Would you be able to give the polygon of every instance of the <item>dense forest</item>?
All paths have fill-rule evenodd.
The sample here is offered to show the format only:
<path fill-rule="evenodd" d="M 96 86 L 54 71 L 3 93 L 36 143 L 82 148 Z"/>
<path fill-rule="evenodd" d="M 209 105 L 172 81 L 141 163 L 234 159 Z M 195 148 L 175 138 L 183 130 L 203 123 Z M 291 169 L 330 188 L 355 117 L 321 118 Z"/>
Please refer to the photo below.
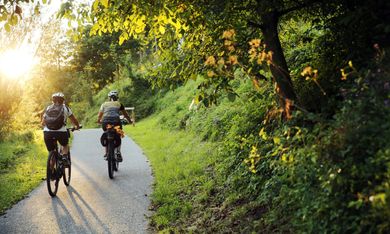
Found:
<path fill-rule="evenodd" d="M 155 194 L 152 207 L 155 212 L 151 219 L 151 226 L 157 231 L 189 232 L 294 233 L 388 233 L 390 229 L 390 67 L 390 0 L 306 0 L 178 1 L 172 0 L 162 1 L 142 0 L 136 1 L 94 0 L 91 5 L 69 1 L 62 4 L 55 15 L 45 22 L 43 18 L 46 1 L 0 1 L 0 53 L 21 47 L 22 43 L 36 40 L 33 30 L 39 31 L 42 35 L 34 45 L 35 56 L 40 58 L 25 80 L 10 79 L 0 72 L 0 147 L 8 147 L 32 140 L 36 130 L 40 129 L 39 117 L 42 110 L 50 101 L 51 94 L 58 91 L 64 92 L 68 103 L 86 127 L 97 127 L 96 118 L 99 106 L 106 98 L 109 90 L 117 89 L 124 106 L 135 106 L 137 122 L 154 118 L 158 127 L 171 132 L 182 132 L 195 135 L 204 143 L 210 143 L 215 146 L 201 172 L 201 178 L 174 194 L 182 205 L 174 207 Z M 20 157 L 20 146 L 13 149 L 0 151 L 0 175 L 13 170 L 12 158 Z"/>

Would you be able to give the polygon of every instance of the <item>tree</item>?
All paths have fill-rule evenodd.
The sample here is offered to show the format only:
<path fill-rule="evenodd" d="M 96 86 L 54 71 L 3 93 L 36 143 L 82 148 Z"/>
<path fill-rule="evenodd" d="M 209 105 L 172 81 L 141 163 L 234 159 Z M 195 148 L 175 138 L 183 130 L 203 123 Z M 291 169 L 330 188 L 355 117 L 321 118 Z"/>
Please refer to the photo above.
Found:
<path fill-rule="evenodd" d="M 10 32 L 12 28 L 18 24 L 22 19 L 23 17 L 23 13 L 24 9 L 28 8 L 32 9 L 34 15 L 39 15 L 40 11 L 41 5 L 40 1 L 36 1 L 36 2 L 28 0 L 5 0 L 0 2 L 0 22 L 4 22 L 5 23 L 1 26 L 8 32 Z M 42 0 L 42 4 L 46 4 L 47 0 Z"/>
<path fill-rule="evenodd" d="M 163 61 L 153 66 L 156 70 L 169 72 L 157 74 L 167 76 L 154 78 L 155 83 L 172 85 L 171 81 L 175 82 L 179 80 L 185 81 L 192 78 L 196 78 L 198 73 L 209 74 L 214 78 L 203 83 L 201 88 L 207 89 L 214 85 L 214 91 L 225 90 L 232 93 L 229 83 L 237 69 L 241 69 L 247 76 L 254 80 L 263 79 L 265 75 L 259 75 L 260 70 L 269 70 L 272 76 L 279 102 L 286 116 L 290 116 L 291 108 L 297 100 L 290 73 L 279 37 L 278 28 L 283 21 L 292 17 L 298 18 L 304 16 L 314 21 L 324 21 L 329 24 L 329 19 L 341 17 L 345 12 L 358 6 L 367 4 L 362 1 L 342 0 L 277 0 L 267 1 L 263 0 L 225 1 L 214 0 L 208 1 L 179 1 L 175 0 L 163 1 L 154 1 L 146 0 L 133 2 L 127 1 L 116 1 L 94 0 L 92 7 L 92 13 L 93 25 L 91 29 L 92 34 L 119 33 L 119 45 L 130 38 L 135 38 L 141 41 L 147 46 L 155 48 L 155 52 L 162 56 Z M 256 38 L 262 39 L 262 51 L 255 56 L 267 54 L 267 63 L 253 64 L 253 58 L 248 60 L 248 50 L 252 49 L 247 43 Z M 226 58 L 231 59 L 230 64 L 222 63 L 228 70 L 220 73 L 217 80 L 205 64 L 211 55 L 226 62 Z M 234 38 L 221 38 L 224 31 L 234 30 Z M 221 43 L 229 43 L 230 50 Z M 162 69 L 165 65 L 169 69 Z M 377 5 L 383 4 L 380 0 Z M 212 94 L 216 92 L 208 92 Z"/>
<path fill-rule="evenodd" d="M 293 11 L 312 6 L 320 1 L 266 1 L 259 0 L 255 1 L 169 1 L 159 2 L 141 1 L 131 4 L 121 1 L 94 1 L 93 10 L 95 21 L 91 33 L 120 32 L 119 44 L 131 37 L 146 38 L 150 40 L 154 38 L 159 50 L 181 48 L 178 57 L 182 59 L 184 53 L 192 57 L 195 48 L 195 60 L 199 60 L 199 57 L 204 57 L 208 54 L 199 54 L 205 51 L 205 47 L 215 43 L 220 38 L 223 30 L 233 28 L 242 30 L 240 50 L 245 49 L 244 41 L 248 42 L 253 35 L 250 26 L 260 30 L 266 46 L 266 52 L 272 51 L 272 63 L 268 64 L 276 85 L 276 91 L 280 100 L 280 104 L 288 115 L 291 103 L 295 101 L 296 97 L 286 61 L 278 35 L 278 26 L 280 18 Z M 201 63 L 190 60 L 189 64 L 195 66 L 190 73 L 204 69 Z M 188 76 L 180 79 L 187 80 Z M 188 67 L 181 70 L 189 70 Z M 204 43 L 199 43 L 201 39 Z"/>
<path fill-rule="evenodd" d="M 120 46 L 116 43 L 118 39 L 118 34 L 106 35 L 100 35 L 90 36 L 90 28 L 87 26 L 74 51 L 72 63 L 78 72 L 82 73 L 87 80 L 94 84 L 93 87 L 95 90 L 99 90 L 108 84 L 113 82 L 119 71 L 121 66 L 129 66 L 127 57 L 130 57 L 130 61 L 137 62 L 136 54 L 139 47 L 138 43 L 136 41 L 130 40 Z"/>

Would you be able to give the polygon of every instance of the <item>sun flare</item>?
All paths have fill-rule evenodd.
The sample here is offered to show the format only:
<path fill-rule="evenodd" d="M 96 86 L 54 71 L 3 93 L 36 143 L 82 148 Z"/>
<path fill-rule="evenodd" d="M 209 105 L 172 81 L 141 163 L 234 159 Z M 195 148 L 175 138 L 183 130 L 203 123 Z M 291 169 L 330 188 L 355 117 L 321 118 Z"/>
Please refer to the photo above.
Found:
<path fill-rule="evenodd" d="M 13 79 L 22 79 L 32 69 L 36 62 L 34 57 L 32 53 L 26 48 L 19 48 L 21 49 L 8 50 L 0 54 L 0 76 L 4 75 L 8 78 Z"/>

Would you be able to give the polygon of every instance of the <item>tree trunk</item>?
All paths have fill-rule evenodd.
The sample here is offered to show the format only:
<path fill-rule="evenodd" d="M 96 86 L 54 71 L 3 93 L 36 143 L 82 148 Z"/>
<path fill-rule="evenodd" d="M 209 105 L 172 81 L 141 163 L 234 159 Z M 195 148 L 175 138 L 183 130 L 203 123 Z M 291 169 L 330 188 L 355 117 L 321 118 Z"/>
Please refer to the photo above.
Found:
<path fill-rule="evenodd" d="M 276 84 L 276 91 L 279 97 L 280 104 L 284 111 L 285 117 L 289 118 L 291 114 L 293 102 L 296 100 L 296 94 L 295 94 L 290 75 L 287 64 L 281 45 L 278 34 L 278 21 L 279 17 L 276 11 L 270 11 L 272 12 L 262 13 L 261 15 L 262 21 L 262 25 L 261 29 L 264 37 L 264 41 L 266 45 L 266 51 L 272 51 L 272 64 L 270 65 L 270 69 Z"/>

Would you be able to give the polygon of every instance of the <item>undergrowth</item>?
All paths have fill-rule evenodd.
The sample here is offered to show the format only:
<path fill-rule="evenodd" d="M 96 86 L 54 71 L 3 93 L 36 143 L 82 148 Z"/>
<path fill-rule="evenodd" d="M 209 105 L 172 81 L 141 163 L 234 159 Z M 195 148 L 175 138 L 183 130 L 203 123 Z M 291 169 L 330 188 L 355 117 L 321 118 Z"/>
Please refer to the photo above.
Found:
<path fill-rule="evenodd" d="M 387 233 L 390 229 L 390 187 L 390 125 L 389 92 L 390 88 L 389 71 L 377 66 L 374 70 L 362 70 L 350 76 L 340 89 L 342 100 L 332 104 L 338 108 L 332 115 L 296 110 L 291 120 L 287 121 L 282 120 L 271 92 L 273 87 L 264 82 L 260 98 L 255 98 L 250 83 L 240 82 L 238 92 L 239 97 L 233 102 L 223 97 L 219 105 L 206 108 L 188 109 L 196 82 L 190 82 L 185 86 L 167 94 L 155 104 L 158 112 L 149 120 L 141 124 L 136 133 L 130 133 L 144 149 L 151 160 L 156 176 L 156 188 L 153 198 L 153 208 L 156 212 L 152 219 L 152 225 L 158 230 L 168 230 L 180 232 L 219 232 L 309 233 Z M 213 144 L 213 151 L 198 151 L 204 148 L 205 141 Z M 194 163 L 198 163 L 195 173 L 191 173 Z M 169 172 L 169 176 L 163 179 L 161 175 Z"/>
<path fill-rule="evenodd" d="M 20 200 L 40 183 L 45 177 L 47 153 L 43 140 L 42 133 L 41 131 L 26 131 L 24 132 L 16 132 L 12 134 L 4 141 L 0 143 L 0 213 L 3 213 L 8 208 Z"/>

